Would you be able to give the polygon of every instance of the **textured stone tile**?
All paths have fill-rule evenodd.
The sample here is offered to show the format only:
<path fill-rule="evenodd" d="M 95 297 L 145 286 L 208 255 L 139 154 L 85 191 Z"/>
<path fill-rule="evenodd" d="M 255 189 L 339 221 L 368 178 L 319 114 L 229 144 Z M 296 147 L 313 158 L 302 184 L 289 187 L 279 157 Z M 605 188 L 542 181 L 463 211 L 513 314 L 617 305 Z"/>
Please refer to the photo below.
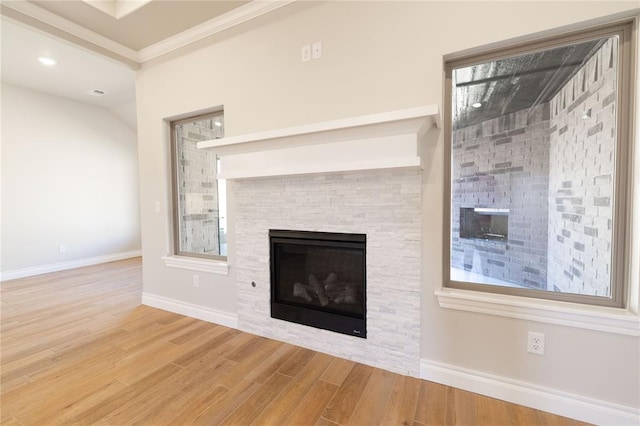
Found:
<path fill-rule="evenodd" d="M 418 376 L 420 351 L 419 343 L 420 299 L 421 175 L 415 170 L 380 170 L 374 171 L 280 177 L 235 181 L 234 194 L 236 201 L 236 227 L 238 294 L 238 314 L 240 328 L 261 335 L 282 340 L 312 349 L 409 375 Z M 270 318 L 268 229 L 287 229 L 332 232 L 365 233 L 367 238 L 367 340 Z M 246 286 L 252 279 L 264 283 L 260 289 Z"/>

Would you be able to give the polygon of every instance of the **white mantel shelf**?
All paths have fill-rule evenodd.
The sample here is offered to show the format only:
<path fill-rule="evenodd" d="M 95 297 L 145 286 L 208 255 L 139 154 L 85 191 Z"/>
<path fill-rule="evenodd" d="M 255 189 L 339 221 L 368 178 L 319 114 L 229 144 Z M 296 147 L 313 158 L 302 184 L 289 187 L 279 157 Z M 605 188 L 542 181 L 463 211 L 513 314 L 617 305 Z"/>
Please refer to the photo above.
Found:
<path fill-rule="evenodd" d="M 214 149 L 220 152 L 220 169 L 217 178 L 230 179 L 376 169 L 414 167 L 420 167 L 420 141 L 428 129 L 434 125 L 439 129 L 441 121 L 438 105 L 427 105 L 408 109 L 336 120 L 200 142 L 196 145 L 201 149 Z"/>
<path fill-rule="evenodd" d="M 427 105 L 423 106 L 407 109 L 335 120 L 261 132 L 250 134 L 210 140 L 201 141 L 197 145 L 198 149 L 214 148 L 273 139 L 277 139 L 314 133 L 324 132 L 355 127 L 392 122 L 424 117 L 433 117 L 437 127 L 440 128 L 441 124 L 439 109 L 437 105 Z"/>

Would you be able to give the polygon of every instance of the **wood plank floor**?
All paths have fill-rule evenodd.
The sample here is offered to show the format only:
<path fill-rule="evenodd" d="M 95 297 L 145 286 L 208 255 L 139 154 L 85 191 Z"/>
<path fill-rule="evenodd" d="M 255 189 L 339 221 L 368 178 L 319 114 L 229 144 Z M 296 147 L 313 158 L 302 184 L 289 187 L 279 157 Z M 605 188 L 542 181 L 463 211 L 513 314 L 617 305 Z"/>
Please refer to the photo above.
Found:
<path fill-rule="evenodd" d="M 1 424 L 6 425 L 99 424 L 189 425 L 193 424 L 262 425 L 579 425 L 576 421 L 430 382 L 403 376 L 291 345 L 141 305 L 141 259 L 122 261 L 5 282 L 1 286 Z"/>

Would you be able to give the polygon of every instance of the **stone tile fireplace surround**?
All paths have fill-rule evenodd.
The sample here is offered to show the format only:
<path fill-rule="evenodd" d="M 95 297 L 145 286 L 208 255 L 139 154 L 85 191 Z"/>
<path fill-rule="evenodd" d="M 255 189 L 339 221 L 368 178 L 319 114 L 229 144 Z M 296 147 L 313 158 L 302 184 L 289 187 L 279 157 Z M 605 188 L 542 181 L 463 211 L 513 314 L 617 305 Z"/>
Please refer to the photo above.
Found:
<path fill-rule="evenodd" d="M 236 201 L 236 250 L 238 305 L 238 323 L 241 330 L 305 347 L 404 374 L 418 377 L 420 352 L 420 238 L 421 218 L 420 189 L 421 179 L 418 170 L 376 170 L 368 171 L 335 173 L 239 180 L 232 183 Z M 269 229 L 283 229 L 334 232 L 362 233 L 367 235 L 367 340 L 270 318 Z"/>
<path fill-rule="evenodd" d="M 280 160 L 277 149 L 268 153 L 276 164 L 273 171 L 242 166 L 235 151 L 227 157 L 221 152 L 222 175 L 228 173 L 230 190 L 235 198 L 235 262 L 237 285 L 239 330 L 283 341 L 402 374 L 419 377 L 420 360 L 421 248 L 421 171 L 419 165 L 419 141 L 437 113 L 437 107 L 432 107 L 429 114 L 421 114 L 417 120 L 393 119 L 394 127 L 402 123 L 405 129 L 396 136 L 383 131 L 385 148 L 381 152 L 410 140 L 414 149 L 409 158 L 388 160 L 373 157 L 367 152 L 355 153 L 352 157 L 363 161 L 343 160 L 341 170 L 335 170 L 335 164 L 327 166 L 308 163 L 309 174 L 299 174 L 300 163 L 291 165 L 296 170 L 290 174 L 285 171 L 292 154 L 301 149 L 299 145 L 283 152 Z M 270 258 L 269 229 L 366 234 L 367 339 L 359 338 L 272 318 L 270 314 Z M 325 140 L 321 144 L 334 151 L 333 156 L 349 155 L 342 130 L 335 134 L 335 126 L 329 125 L 326 130 L 328 141 L 337 141 L 343 149 L 339 151 Z M 361 147 L 369 138 L 375 157 L 376 141 L 380 142 L 379 127 L 372 133 L 361 127 L 352 146 Z M 241 165 L 231 170 L 225 168 L 225 158 L 230 165 Z M 264 161 L 264 153 L 258 153 L 255 162 Z M 248 136 L 233 144 L 256 140 Z M 205 142 L 200 148 L 213 147 Z M 313 140 L 321 140 L 315 131 Z M 296 137 L 303 133 L 295 129 Z M 211 141 L 219 147 L 220 141 Z"/>

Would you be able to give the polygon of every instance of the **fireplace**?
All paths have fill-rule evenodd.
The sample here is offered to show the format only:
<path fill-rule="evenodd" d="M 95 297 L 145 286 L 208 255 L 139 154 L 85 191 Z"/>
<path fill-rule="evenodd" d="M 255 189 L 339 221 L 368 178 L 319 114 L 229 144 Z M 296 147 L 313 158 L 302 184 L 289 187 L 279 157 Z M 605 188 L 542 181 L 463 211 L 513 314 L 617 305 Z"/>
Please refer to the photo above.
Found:
<path fill-rule="evenodd" d="M 366 338 L 366 234 L 355 234 L 278 230 L 270 230 L 271 288 L 271 317 L 349 335 Z"/>
<path fill-rule="evenodd" d="M 220 176 L 233 181 L 235 242 L 234 259 L 238 304 L 238 328 L 243 331 L 414 377 L 420 377 L 422 272 L 423 177 L 421 166 L 420 148 L 437 142 L 437 132 L 427 131 L 432 123 L 437 127 L 440 120 L 438 105 L 377 114 L 229 138 L 221 144 L 234 148 L 226 155 L 221 151 Z M 326 313 L 325 318 L 337 318 L 344 334 L 280 319 L 284 316 L 300 318 L 300 322 L 317 323 L 319 319 L 307 316 L 322 309 L 320 302 L 292 296 L 294 283 L 308 285 L 309 274 L 326 281 L 328 272 L 304 273 L 288 284 L 274 263 L 279 255 L 303 258 L 304 251 L 278 249 L 278 242 L 268 243 L 270 230 L 286 229 L 361 234 L 355 252 L 364 246 L 366 234 L 366 254 L 361 255 L 362 265 L 351 269 L 360 271 L 363 297 L 356 313 L 340 311 Z M 291 246 L 296 235 L 284 233 L 274 238 L 285 238 L 279 242 Z M 221 140 L 198 143 L 218 151 Z M 327 239 L 321 238 L 311 242 L 312 249 Z M 301 233 L 302 241 L 312 235 Z M 290 288 L 276 290 L 276 284 Z M 322 328 L 331 320 L 322 319 Z M 364 335 L 366 317 L 366 338 L 355 337 Z"/>
<path fill-rule="evenodd" d="M 460 238 L 467 239 L 475 239 L 505 241 L 508 239 L 508 221 L 509 209 L 485 208 L 480 207 L 470 208 L 460 207 Z"/>

